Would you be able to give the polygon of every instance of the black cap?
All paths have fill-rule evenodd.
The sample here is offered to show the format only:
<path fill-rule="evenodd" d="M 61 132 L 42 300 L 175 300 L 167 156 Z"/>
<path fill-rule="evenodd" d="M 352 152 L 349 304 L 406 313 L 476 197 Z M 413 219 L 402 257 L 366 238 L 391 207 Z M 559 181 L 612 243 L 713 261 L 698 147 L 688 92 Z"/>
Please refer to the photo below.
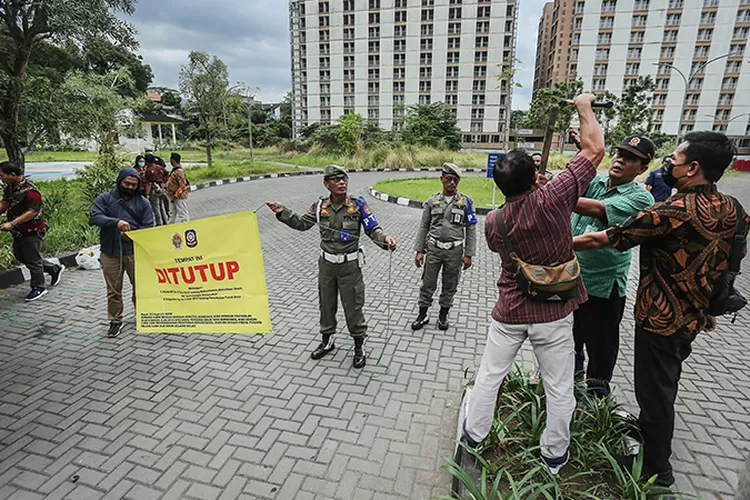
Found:
<path fill-rule="evenodd" d="M 655 147 L 653 142 L 648 137 L 640 135 L 633 135 L 626 137 L 620 145 L 616 146 L 617 149 L 621 149 L 631 153 L 642 159 L 653 160 L 655 156 Z"/>

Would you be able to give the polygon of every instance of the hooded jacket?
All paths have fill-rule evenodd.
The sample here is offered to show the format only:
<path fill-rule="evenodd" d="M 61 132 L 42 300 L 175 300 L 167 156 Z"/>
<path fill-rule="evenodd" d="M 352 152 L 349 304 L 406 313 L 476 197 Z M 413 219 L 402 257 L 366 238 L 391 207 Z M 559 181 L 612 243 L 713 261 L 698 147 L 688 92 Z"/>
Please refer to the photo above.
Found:
<path fill-rule="evenodd" d="M 101 253 L 107 256 L 120 257 L 120 238 L 122 242 L 122 255 L 130 256 L 134 253 L 132 241 L 122 237 L 122 233 L 117 226 L 120 220 L 128 222 L 133 230 L 154 227 L 154 219 L 151 204 L 140 193 L 141 177 L 134 168 L 124 168 L 119 173 L 115 189 L 110 192 L 100 194 L 96 199 L 92 208 L 91 224 L 101 227 L 100 234 Z M 120 184 L 125 177 L 134 177 L 138 179 L 139 185 L 135 195 L 129 199 L 125 199 L 120 192 Z M 119 204 L 121 199 L 124 205 L 128 207 L 135 217 Z"/>

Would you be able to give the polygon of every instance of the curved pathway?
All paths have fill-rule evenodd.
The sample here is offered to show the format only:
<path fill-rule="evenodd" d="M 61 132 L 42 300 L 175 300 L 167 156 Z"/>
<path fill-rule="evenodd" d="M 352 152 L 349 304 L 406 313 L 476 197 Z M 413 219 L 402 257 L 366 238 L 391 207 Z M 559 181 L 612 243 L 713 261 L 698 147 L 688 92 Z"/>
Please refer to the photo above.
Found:
<path fill-rule="evenodd" d="M 100 272 L 69 271 L 60 286 L 38 303 L 22 305 L 25 286 L 0 292 L 0 498 L 176 498 L 195 499 L 254 498 L 297 499 L 424 499 L 448 493 L 449 476 L 439 468 L 452 453 L 458 403 L 466 369 L 476 366 L 482 351 L 489 313 L 496 296 L 497 259 L 486 248 L 481 230 L 475 267 L 466 274 L 451 317 L 453 328 L 441 333 L 432 325 L 415 334 L 408 327 L 414 316 L 420 275 L 413 265 L 412 245 L 421 211 L 381 202 L 367 195 L 367 188 L 383 177 L 438 176 L 437 173 L 355 173 L 351 179 L 352 194 L 365 195 L 384 228 L 398 239 L 400 249 L 392 255 L 391 318 L 387 317 L 389 254 L 365 242 L 369 260 L 364 271 L 367 287 L 366 312 L 370 327 L 368 371 L 376 374 L 375 358 L 390 366 L 390 374 L 373 379 L 353 374 L 346 336 L 339 335 L 336 355 L 315 363 L 308 355 L 317 340 L 317 230 L 298 233 L 277 222 L 266 207 L 259 214 L 274 333 L 266 336 L 218 335 L 135 335 L 132 308 L 126 309 L 126 329 L 117 340 L 102 338 L 106 328 L 105 288 Z M 750 376 L 747 371 L 750 324 L 746 314 L 733 325 L 723 322 L 715 334 L 700 337 L 684 372 L 676 424 L 675 465 L 680 489 L 709 498 L 730 498 L 742 458 L 750 448 Z M 231 184 L 195 192 L 190 197 L 191 215 L 198 218 L 258 208 L 267 199 L 278 199 L 297 211 L 304 211 L 324 190 L 318 175 Z M 621 355 L 616 376 L 620 399 L 632 410 L 632 312 L 624 319 Z M 732 178 L 727 188 L 749 201 L 750 177 Z M 741 288 L 750 295 L 748 273 L 742 276 Z M 631 305 L 636 281 L 631 280 Z"/>

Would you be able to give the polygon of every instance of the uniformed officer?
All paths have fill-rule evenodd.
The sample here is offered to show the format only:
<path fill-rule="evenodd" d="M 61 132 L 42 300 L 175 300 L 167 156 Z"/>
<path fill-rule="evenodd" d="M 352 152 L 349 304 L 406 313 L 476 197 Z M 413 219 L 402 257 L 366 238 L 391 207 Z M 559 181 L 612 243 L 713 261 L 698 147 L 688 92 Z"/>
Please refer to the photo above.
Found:
<path fill-rule="evenodd" d="M 363 368 L 366 363 L 363 345 L 367 330 L 363 307 L 365 300 L 365 287 L 359 262 L 363 252 L 359 245 L 361 227 L 375 243 L 384 248 L 395 250 L 397 241 L 386 235 L 363 198 L 353 199 L 348 196 L 348 173 L 344 168 L 336 165 L 328 165 L 324 171 L 324 184 L 330 193 L 329 197 L 321 198 L 301 217 L 278 202 L 267 202 L 268 207 L 276 214 L 277 219 L 296 230 L 305 231 L 318 224 L 321 236 L 318 283 L 319 293 L 321 343 L 311 354 L 312 359 L 319 359 L 335 349 L 333 336 L 336 330 L 336 316 L 338 296 L 341 297 L 348 329 L 355 343 L 353 364 L 354 368 Z"/>
<path fill-rule="evenodd" d="M 429 322 L 428 312 L 437 286 L 438 275 L 442 267 L 442 291 L 439 299 L 440 311 L 437 325 L 440 330 L 449 329 L 448 313 L 456 293 L 462 268 L 467 270 L 472 264 L 472 258 L 476 249 L 476 229 L 477 219 L 471 198 L 457 190 L 461 175 L 459 167 L 452 163 L 443 163 L 441 179 L 443 191 L 432 196 L 423 204 L 423 214 L 420 229 L 416 239 L 415 249 L 416 253 L 415 263 L 418 268 L 424 267 L 419 299 L 419 315 L 412 325 L 412 330 L 419 330 Z"/>

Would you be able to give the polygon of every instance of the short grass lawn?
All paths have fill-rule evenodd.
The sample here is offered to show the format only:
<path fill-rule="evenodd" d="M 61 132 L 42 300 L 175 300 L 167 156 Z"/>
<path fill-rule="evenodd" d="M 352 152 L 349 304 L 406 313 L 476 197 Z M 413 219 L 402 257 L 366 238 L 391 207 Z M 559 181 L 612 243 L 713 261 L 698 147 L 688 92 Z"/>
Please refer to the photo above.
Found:
<path fill-rule="evenodd" d="M 263 161 L 257 161 L 253 164 L 249 160 L 233 161 L 224 161 L 220 160 L 214 162 L 214 166 L 200 165 L 187 168 L 186 172 L 191 184 L 197 184 L 203 182 L 214 180 L 218 180 L 273 173 L 282 173 L 298 171 L 299 169 L 293 166 L 282 166 Z"/>
<path fill-rule="evenodd" d="M 438 177 L 428 178 L 397 179 L 391 179 L 379 181 L 373 186 L 375 190 L 395 196 L 424 201 L 434 194 L 442 191 L 442 185 Z M 462 179 L 459 185 L 459 191 L 471 197 L 477 207 L 493 208 L 492 201 L 494 182 L 490 179 L 481 177 L 471 177 Z M 501 205 L 505 200 L 500 190 L 496 190 L 495 205 Z"/>

